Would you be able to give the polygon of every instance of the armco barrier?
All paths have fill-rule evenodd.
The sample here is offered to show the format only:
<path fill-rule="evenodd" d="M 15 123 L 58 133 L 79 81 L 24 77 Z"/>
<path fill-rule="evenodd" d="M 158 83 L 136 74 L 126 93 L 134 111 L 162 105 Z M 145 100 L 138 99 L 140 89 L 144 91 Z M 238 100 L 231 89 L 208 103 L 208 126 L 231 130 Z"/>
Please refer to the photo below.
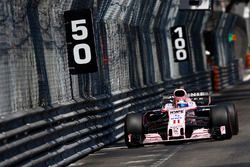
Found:
<path fill-rule="evenodd" d="M 224 89 L 230 85 L 232 85 L 236 84 L 239 79 L 239 72 L 238 65 L 238 61 L 234 61 L 236 62 L 230 64 L 226 67 L 222 67 L 214 66 L 212 68 L 212 77 L 213 87 L 213 91 L 216 92 L 220 91 Z"/>
<path fill-rule="evenodd" d="M 1 117 L 0 124 L 0 166 L 64 166 L 88 154 L 93 151 L 98 149 L 119 139 L 123 136 L 123 120 L 126 114 L 130 112 L 141 112 L 159 107 L 162 94 L 167 92 L 172 93 L 174 87 L 173 84 L 179 82 L 185 83 L 187 86 L 199 89 L 210 89 L 211 85 L 208 84 L 210 79 L 210 72 L 205 73 L 198 73 L 194 75 L 187 76 L 181 79 L 167 81 L 157 85 L 120 93 L 109 97 L 101 97 L 97 99 L 91 99 L 70 104 L 46 109 L 42 109 L 27 113 L 18 113 L 9 117 Z"/>
<path fill-rule="evenodd" d="M 245 81 L 247 82 L 241 82 L 237 83 L 237 85 L 232 88 L 226 89 L 222 91 L 218 94 L 213 94 L 212 97 L 212 101 L 217 103 L 220 102 L 231 101 L 240 100 L 249 99 L 250 97 L 250 89 L 249 87 L 250 81 Z"/>
<path fill-rule="evenodd" d="M 56 107 L 52 109 L 38 111 L 10 118 L 3 118 L 1 122 L 1 133 L 0 137 L 1 145 L 0 149 L 1 159 L 0 166 L 16 166 L 20 165 L 29 166 L 46 166 L 58 164 L 56 166 L 64 165 L 68 162 L 72 162 L 75 156 L 82 156 L 87 154 L 92 151 L 97 149 L 122 137 L 123 133 L 122 125 L 124 116 L 131 111 L 141 112 L 140 111 L 158 107 L 160 99 L 160 94 L 165 90 L 158 86 L 149 88 L 145 91 L 144 89 L 117 95 L 111 98 L 104 97 L 99 99 L 80 102 L 61 107 Z"/>

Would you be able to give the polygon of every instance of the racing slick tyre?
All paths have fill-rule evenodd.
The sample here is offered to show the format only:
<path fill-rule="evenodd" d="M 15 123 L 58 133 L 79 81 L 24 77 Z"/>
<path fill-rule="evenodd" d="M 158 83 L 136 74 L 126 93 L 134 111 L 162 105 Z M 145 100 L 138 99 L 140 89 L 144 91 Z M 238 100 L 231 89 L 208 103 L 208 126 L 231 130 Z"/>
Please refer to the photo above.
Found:
<path fill-rule="evenodd" d="M 213 107 L 210 113 L 211 126 L 212 132 L 212 137 L 216 139 L 230 139 L 232 136 L 232 127 L 230 119 L 230 115 L 227 109 L 224 105 L 220 105 Z M 221 127 L 224 126 L 225 128 L 225 134 L 221 134 Z"/>
<path fill-rule="evenodd" d="M 232 133 L 233 135 L 237 135 L 239 131 L 238 115 L 236 108 L 235 110 L 235 105 L 232 103 L 223 103 L 225 104 L 221 104 L 224 105 L 226 107 L 229 113 L 230 117 L 231 124 L 232 126 Z"/>
<path fill-rule="evenodd" d="M 129 148 L 142 146 L 143 141 L 144 137 L 143 131 L 142 114 L 138 113 L 131 113 L 133 114 L 128 114 L 125 119 L 124 131 L 125 137 L 125 143 L 127 146 Z"/>

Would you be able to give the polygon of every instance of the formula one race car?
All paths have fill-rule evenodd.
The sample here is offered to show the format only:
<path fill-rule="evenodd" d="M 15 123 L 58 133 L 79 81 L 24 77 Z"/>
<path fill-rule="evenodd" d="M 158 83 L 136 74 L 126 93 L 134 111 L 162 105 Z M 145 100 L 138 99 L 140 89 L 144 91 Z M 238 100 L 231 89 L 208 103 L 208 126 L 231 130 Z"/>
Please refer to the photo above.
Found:
<path fill-rule="evenodd" d="M 238 134 L 239 129 L 237 112 L 233 103 L 226 103 L 215 105 L 210 105 L 211 98 L 208 92 L 196 92 L 188 93 L 183 89 L 176 89 L 173 95 L 163 96 L 162 109 L 158 110 L 149 111 L 145 113 L 132 113 L 127 115 L 125 119 L 125 125 L 124 129 L 125 135 L 125 142 L 128 147 L 136 147 L 148 143 L 152 143 L 170 141 L 185 140 L 206 139 L 210 138 L 217 139 L 230 139 L 234 135 Z"/>

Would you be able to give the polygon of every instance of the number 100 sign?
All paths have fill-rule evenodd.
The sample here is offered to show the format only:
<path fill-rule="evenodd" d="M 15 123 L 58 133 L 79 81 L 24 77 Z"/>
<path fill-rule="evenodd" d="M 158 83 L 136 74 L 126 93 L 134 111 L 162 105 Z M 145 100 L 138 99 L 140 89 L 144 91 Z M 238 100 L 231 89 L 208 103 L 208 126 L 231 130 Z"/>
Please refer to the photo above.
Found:
<path fill-rule="evenodd" d="M 189 48 L 188 41 L 189 41 L 187 37 L 186 32 L 185 26 L 174 26 L 176 27 L 171 27 L 171 36 L 173 49 L 174 57 L 175 62 L 178 62 L 187 61 L 189 57 Z"/>
<path fill-rule="evenodd" d="M 92 13 L 90 9 L 84 9 L 80 10 L 64 11 L 65 26 L 66 32 L 66 37 L 68 53 L 69 69 L 71 74 L 77 74 L 95 72 L 97 71 L 96 55 L 93 31 L 92 17 Z"/>

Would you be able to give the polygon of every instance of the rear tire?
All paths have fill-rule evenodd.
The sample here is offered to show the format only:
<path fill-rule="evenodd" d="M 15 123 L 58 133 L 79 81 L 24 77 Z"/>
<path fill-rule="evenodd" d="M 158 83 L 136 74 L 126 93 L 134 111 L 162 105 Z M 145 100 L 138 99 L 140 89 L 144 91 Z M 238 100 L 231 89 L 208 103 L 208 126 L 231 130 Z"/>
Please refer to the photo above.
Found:
<path fill-rule="evenodd" d="M 210 113 L 211 125 L 212 133 L 212 137 L 216 139 L 230 139 L 232 136 L 232 127 L 230 119 L 230 115 L 227 109 L 224 105 L 221 105 L 213 107 Z M 225 126 L 226 130 L 226 134 L 221 134 L 220 129 L 221 126 Z"/>
<path fill-rule="evenodd" d="M 124 131 L 125 137 L 125 144 L 126 144 L 128 148 L 134 147 L 138 147 L 143 145 L 144 134 L 143 131 L 142 114 L 138 113 L 131 113 L 133 114 L 128 114 L 125 119 Z M 129 142 L 129 135 L 131 136 L 131 140 Z"/>

